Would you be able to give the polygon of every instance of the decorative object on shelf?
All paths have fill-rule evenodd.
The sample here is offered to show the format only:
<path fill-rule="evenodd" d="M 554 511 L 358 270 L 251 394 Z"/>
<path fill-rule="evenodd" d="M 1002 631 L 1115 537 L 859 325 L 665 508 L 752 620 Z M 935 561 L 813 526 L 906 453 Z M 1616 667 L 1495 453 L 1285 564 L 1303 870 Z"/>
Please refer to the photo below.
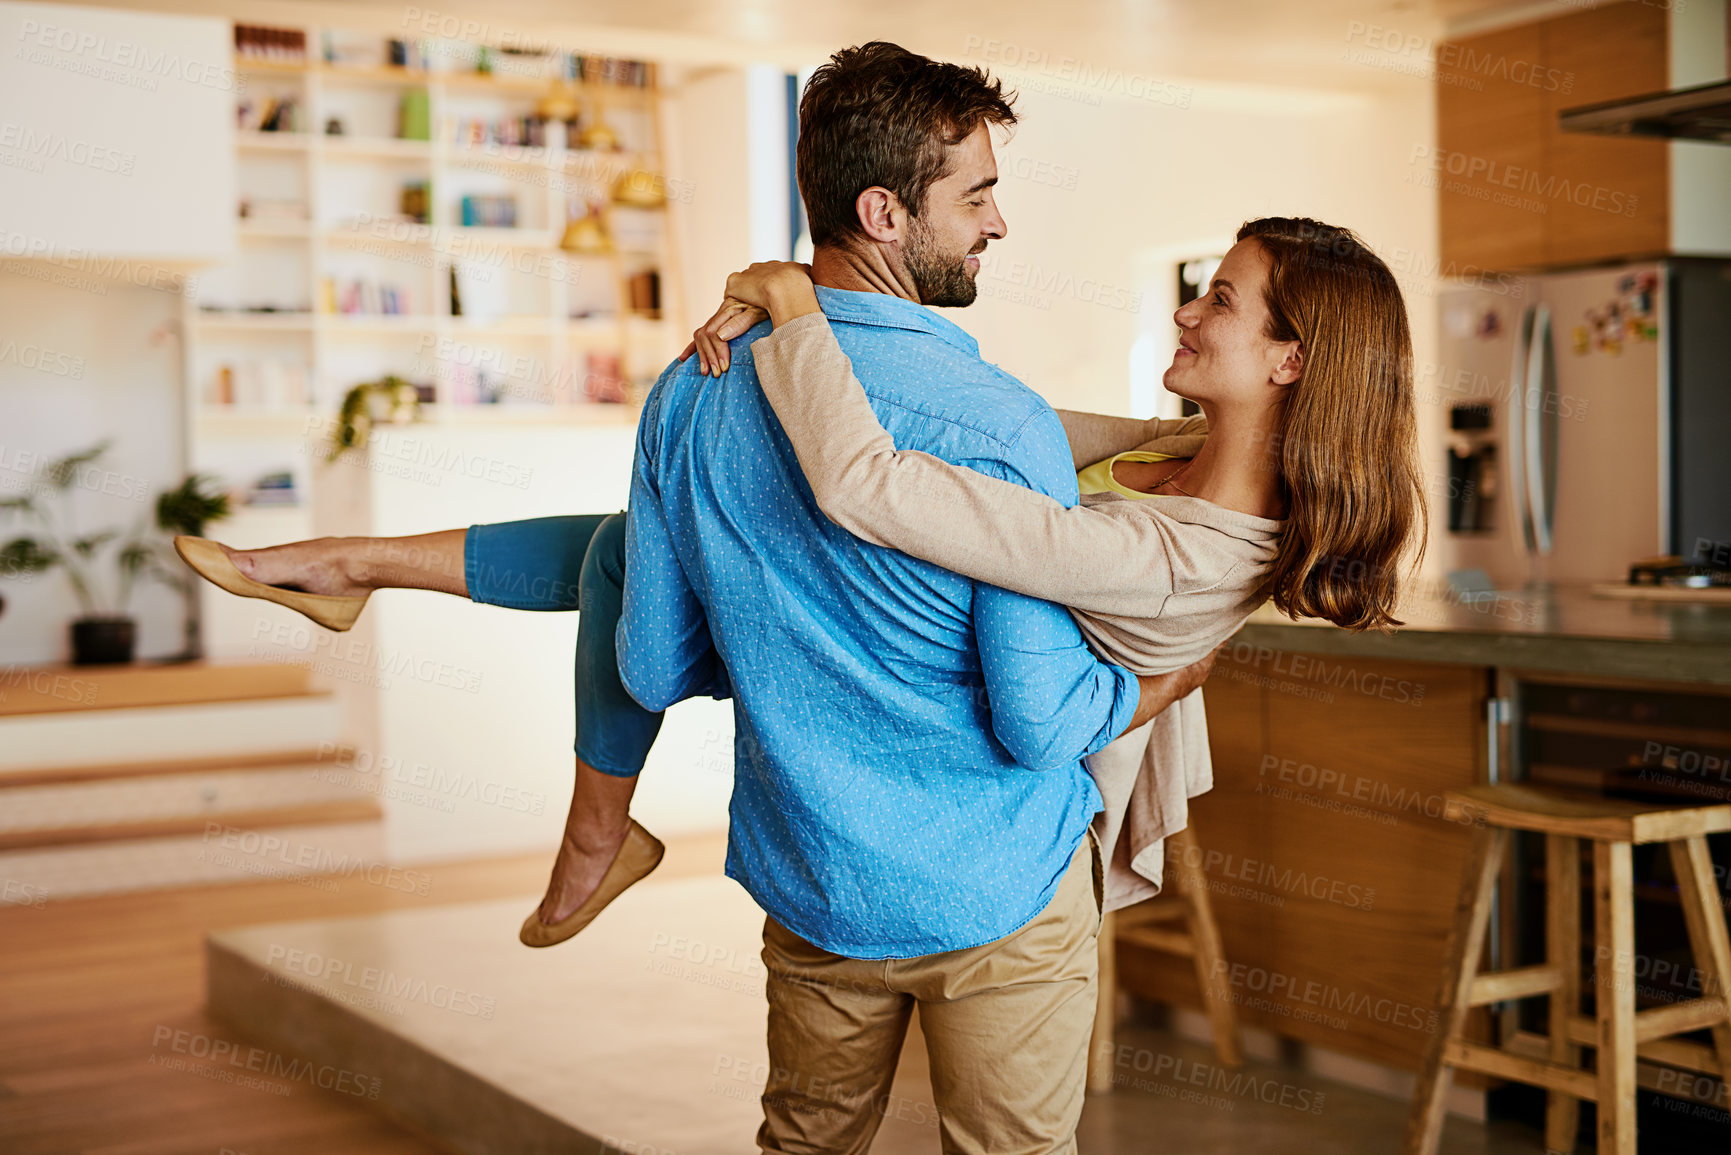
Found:
<path fill-rule="evenodd" d="M 457 264 L 453 262 L 448 268 L 450 312 L 451 317 L 461 317 L 463 313 Z"/>
<path fill-rule="evenodd" d="M 430 207 L 430 183 L 425 180 L 413 180 L 404 182 L 400 194 L 400 211 L 402 215 L 417 224 L 428 224 Z"/>
<path fill-rule="evenodd" d="M 330 137 L 340 137 L 346 135 L 345 123 L 340 117 L 332 116 L 327 119 L 325 127 L 325 134 Z"/>
<path fill-rule="evenodd" d="M 577 118 L 580 108 L 576 90 L 569 81 L 561 78 L 552 81 L 547 92 L 537 104 L 534 115 L 544 121 L 555 121 L 572 122 Z"/>
<path fill-rule="evenodd" d="M 663 207 L 667 202 L 666 179 L 660 174 L 638 165 L 623 173 L 614 186 L 612 196 L 616 204 L 634 208 L 653 209 Z"/>
<path fill-rule="evenodd" d="M 570 209 L 571 214 L 561 239 L 560 248 L 569 252 L 594 255 L 610 253 L 613 247 L 602 217 L 602 208 L 599 204 L 589 203 L 581 215 L 577 215 L 574 208 Z"/>
<path fill-rule="evenodd" d="M 239 217 L 250 221 L 303 222 L 307 219 L 306 201 L 297 199 L 280 199 L 245 197 L 239 202 Z"/>
<path fill-rule="evenodd" d="M 633 273 L 627 280 L 627 289 L 629 297 L 629 307 L 632 313 L 641 316 L 659 319 L 661 310 L 660 291 L 660 276 L 658 270 L 648 269 Z"/>
<path fill-rule="evenodd" d="M 585 395 L 589 401 L 604 403 L 624 403 L 627 399 L 627 390 L 623 375 L 621 357 L 615 353 L 592 352 L 588 355 L 585 379 Z"/>
<path fill-rule="evenodd" d="M 400 99 L 398 137 L 404 140 L 427 141 L 431 139 L 430 97 L 427 88 L 411 88 L 404 91 Z"/>
<path fill-rule="evenodd" d="M 581 150 L 607 152 L 619 151 L 622 145 L 617 133 L 602 120 L 602 112 L 598 107 L 594 118 L 578 135 L 578 146 Z"/>
<path fill-rule="evenodd" d="M 336 462 L 346 451 L 365 447 L 375 423 L 403 424 L 416 420 L 419 415 L 420 398 L 416 386 L 394 375 L 389 375 L 377 381 L 361 383 L 351 388 L 343 398 L 331 436 L 327 462 Z"/>
<path fill-rule="evenodd" d="M 126 612 L 138 579 L 151 577 L 183 591 L 190 587 L 165 560 L 164 543 L 141 525 L 129 534 L 112 528 L 79 537 L 74 530 L 67 496 L 109 448 L 107 441 L 52 462 L 44 472 L 44 483 L 30 492 L 0 500 L 0 513 L 15 512 L 34 523 L 35 532 L 0 545 L 0 576 L 28 578 L 60 566 L 64 571 L 82 612 L 70 629 L 74 665 L 115 664 L 132 661 L 136 637 L 136 623 Z M 192 475 L 177 488 L 159 496 L 155 510 L 158 530 L 194 517 L 203 525 L 228 514 L 228 498 L 203 488 L 211 479 Z M 104 597 L 104 586 L 93 569 L 97 557 L 113 546 L 118 579 L 113 598 Z"/>

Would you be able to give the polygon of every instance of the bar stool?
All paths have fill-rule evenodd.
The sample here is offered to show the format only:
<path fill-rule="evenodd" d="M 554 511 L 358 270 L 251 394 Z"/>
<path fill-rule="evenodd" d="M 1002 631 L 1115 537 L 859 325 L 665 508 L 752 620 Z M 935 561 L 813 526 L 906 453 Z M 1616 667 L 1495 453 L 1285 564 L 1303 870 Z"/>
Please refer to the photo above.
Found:
<path fill-rule="evenodd" d="M 1203 858 L 1193 825 L 1167 838 L 1165 880 L 1160 896 L 1107 915 L 1101 931 L 1099 994 L 1088 1068 L 1088 1090 L 1098 1093 L 1112 1090 L 1113 1045 L 1116 1023 L 1116 942 L 1127 942 L 1193 960 L 1205 1010 L 1210 1020 L 1217 1057 L 1223 1066 L 1235 1068 L 1243 1064 L 1242 1038 L 1227 975 L 1221 941 L 1202 864 Z M 1168 928 L 1167 923 L 1182 922 L 1182 929 Z"/>
<path fill-rule="evenodd" d="M 1448 794 L 1450 817 L 1477 821 L 1449 940 L 1435 1033 L 1417 1083 L 1403 1150 L 1408 1155 L 1434 1155 L 1440 1138 L 1445 1099 L 1454 1068 L 1470 1070 L 1547 1089 L 1546 1147 L 1553 1152 L 1574 1151 L 1579 1099 L 1597 1103 L 1599 1155 L 1636 1155 L 1635 1089 L 1638 1083 L 1677 1097 L 1689 1097 L 1637 1061 L 1713 1075 L 1731 1084 L 1731 1011 L 1722 990 L 1731 976 L 1731 948 L 1705 835 L 1731 830 L 1731 805 L 1675 807 L 1577 795 L 1523 784 L 1470 787 Z M 1665 842 L 1676 876 L 1690 942 L 1703 985 L 1701 998 L 1636 1012 L 1632 846 Z M 1478 971 L 1493 893 L 1513 829 L 1542 833 L 1546 840 L 1546 963 L 1492 974 Z M 1509 1046 L 1486 1046 L 1462 1037 L 1469 1008 L 1542 995 L 1549 996 L 1549 1037 L 1522 1034 Z M 1580 1014 L 1580 838 L 1592 841 L 1595 912 L 1595 1017 Z M 1712 1047 L 1671 1037 L 1711 1027 Z M 1582 1046 L 1596 1048 L 1595 1071 L 1581 1068 Z"/>

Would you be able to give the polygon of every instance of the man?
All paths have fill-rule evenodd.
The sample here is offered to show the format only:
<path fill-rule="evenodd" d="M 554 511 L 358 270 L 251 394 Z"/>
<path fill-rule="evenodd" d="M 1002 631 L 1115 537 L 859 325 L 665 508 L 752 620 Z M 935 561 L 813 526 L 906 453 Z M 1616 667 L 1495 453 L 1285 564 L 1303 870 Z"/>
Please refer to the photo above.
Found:
<path fill-rule="evenodd" d="M 709 689 L 723 661 L 736 699 L 737 752 L 727 870 L 764 908 L 771 1073 L 758 1143 L 765 1152 L 864 1152 L 875 1133 L 913 1006 L 919 1004 L 947 1152 L 1041 1153 L 1073 1150 L 1095 994 L 1099 866 L 1086 830 L 1101 798 L 1080 761 L 1190 688 L 1099 663 L 1064 608 L 995 589 L 853 538 L 823 517 L 753 376 L 749 340 L 734 341 L 729 370 L 717 380 L 700 376 L 696 359 L 668 368 L 644 408 L 633 481 L 620 667 L 628 691 L 651 710 Z M 813 77 L 801 102 L 797 170 L 816 248 L 812 268 L 822 305 L 882 421 L 900 444 L 1076 503 L 1071 454 L 1055 412 L 1032 391 L 979 358 L 975 341 L 926 307 L 971 304 L 980 251 L 1007 231 L 995 204 L 991 129 L 1015 123 L 1008 98 L 985 74 L 876 43 L 842 51 Z"/>

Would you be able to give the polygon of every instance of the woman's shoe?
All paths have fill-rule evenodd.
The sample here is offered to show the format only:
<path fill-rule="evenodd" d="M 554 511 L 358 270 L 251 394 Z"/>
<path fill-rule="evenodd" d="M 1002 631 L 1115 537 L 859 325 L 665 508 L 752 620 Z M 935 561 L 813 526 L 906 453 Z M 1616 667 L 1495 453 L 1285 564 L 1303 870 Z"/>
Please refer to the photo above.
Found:
<path fill-rule="evenodd" d="M 553 925 L 541 922 L 539 906 L 523 923 L 519 934 L 520 942 L 529 947 L 547 947 L 566 941 L 583 929 L 620 894 L 653 871 L 662 859 L 665 849 L 662 843 L 632 818 L 625 839 L 594 892 L 572 913 Z"/>
<path fill-rule="evenodd" d="M 319 595 L 263 584 L 243 575 L 217 543 L 198 537 L 179 535 L 173 539 L 174 548 L 186 564 L 202 577 L 228 592 L 244 597 L 257 598 L 281 604 L 302 614 L 321 626 L 339 632 L 351 629 L 367 600 L 367 594 L 359 597 Z"/>

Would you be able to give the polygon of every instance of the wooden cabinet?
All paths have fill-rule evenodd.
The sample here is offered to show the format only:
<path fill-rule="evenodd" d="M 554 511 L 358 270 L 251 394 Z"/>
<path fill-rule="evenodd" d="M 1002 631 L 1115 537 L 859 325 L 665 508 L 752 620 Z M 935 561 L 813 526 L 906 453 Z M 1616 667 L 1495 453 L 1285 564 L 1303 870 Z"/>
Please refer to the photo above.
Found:
<path fill-rule="evenodd" d="M 1445 791 L 1474 782 L 1484 773 L 1484 705 L 1491 680 L 1483 668 L 1333 658 L 1239 647 L 1243 652 L 1221 660 L 1205 691 L 1214 764 L 1215 789 L 1194 801 L 1191 812 L 1229 967 L 1228 983 L 1244 1024 L 1370 1060 L 1416 1070 L 1429 1040 L 1442 958 L 1468 843 L 1468 829 L 1443 818 Z M 1201 1006 L 1191 963 L 1121 942 L 1116 956 L 1122 988 L 1154 1001 Z"/>
<path fill-rule="evenodd" d="M 1437 53 L 1437 148 L 1429 174 L 1437 187 L 1442 262 L 1458 270 L 1531 268 L 1657 253 L 1672 250 L 1670 143 L 1563 133 L 1557 127 L 1561 110 L 1669 88 L 1668 13 L 1663 7 L 1627 2 L 1447 43 Z"/>

